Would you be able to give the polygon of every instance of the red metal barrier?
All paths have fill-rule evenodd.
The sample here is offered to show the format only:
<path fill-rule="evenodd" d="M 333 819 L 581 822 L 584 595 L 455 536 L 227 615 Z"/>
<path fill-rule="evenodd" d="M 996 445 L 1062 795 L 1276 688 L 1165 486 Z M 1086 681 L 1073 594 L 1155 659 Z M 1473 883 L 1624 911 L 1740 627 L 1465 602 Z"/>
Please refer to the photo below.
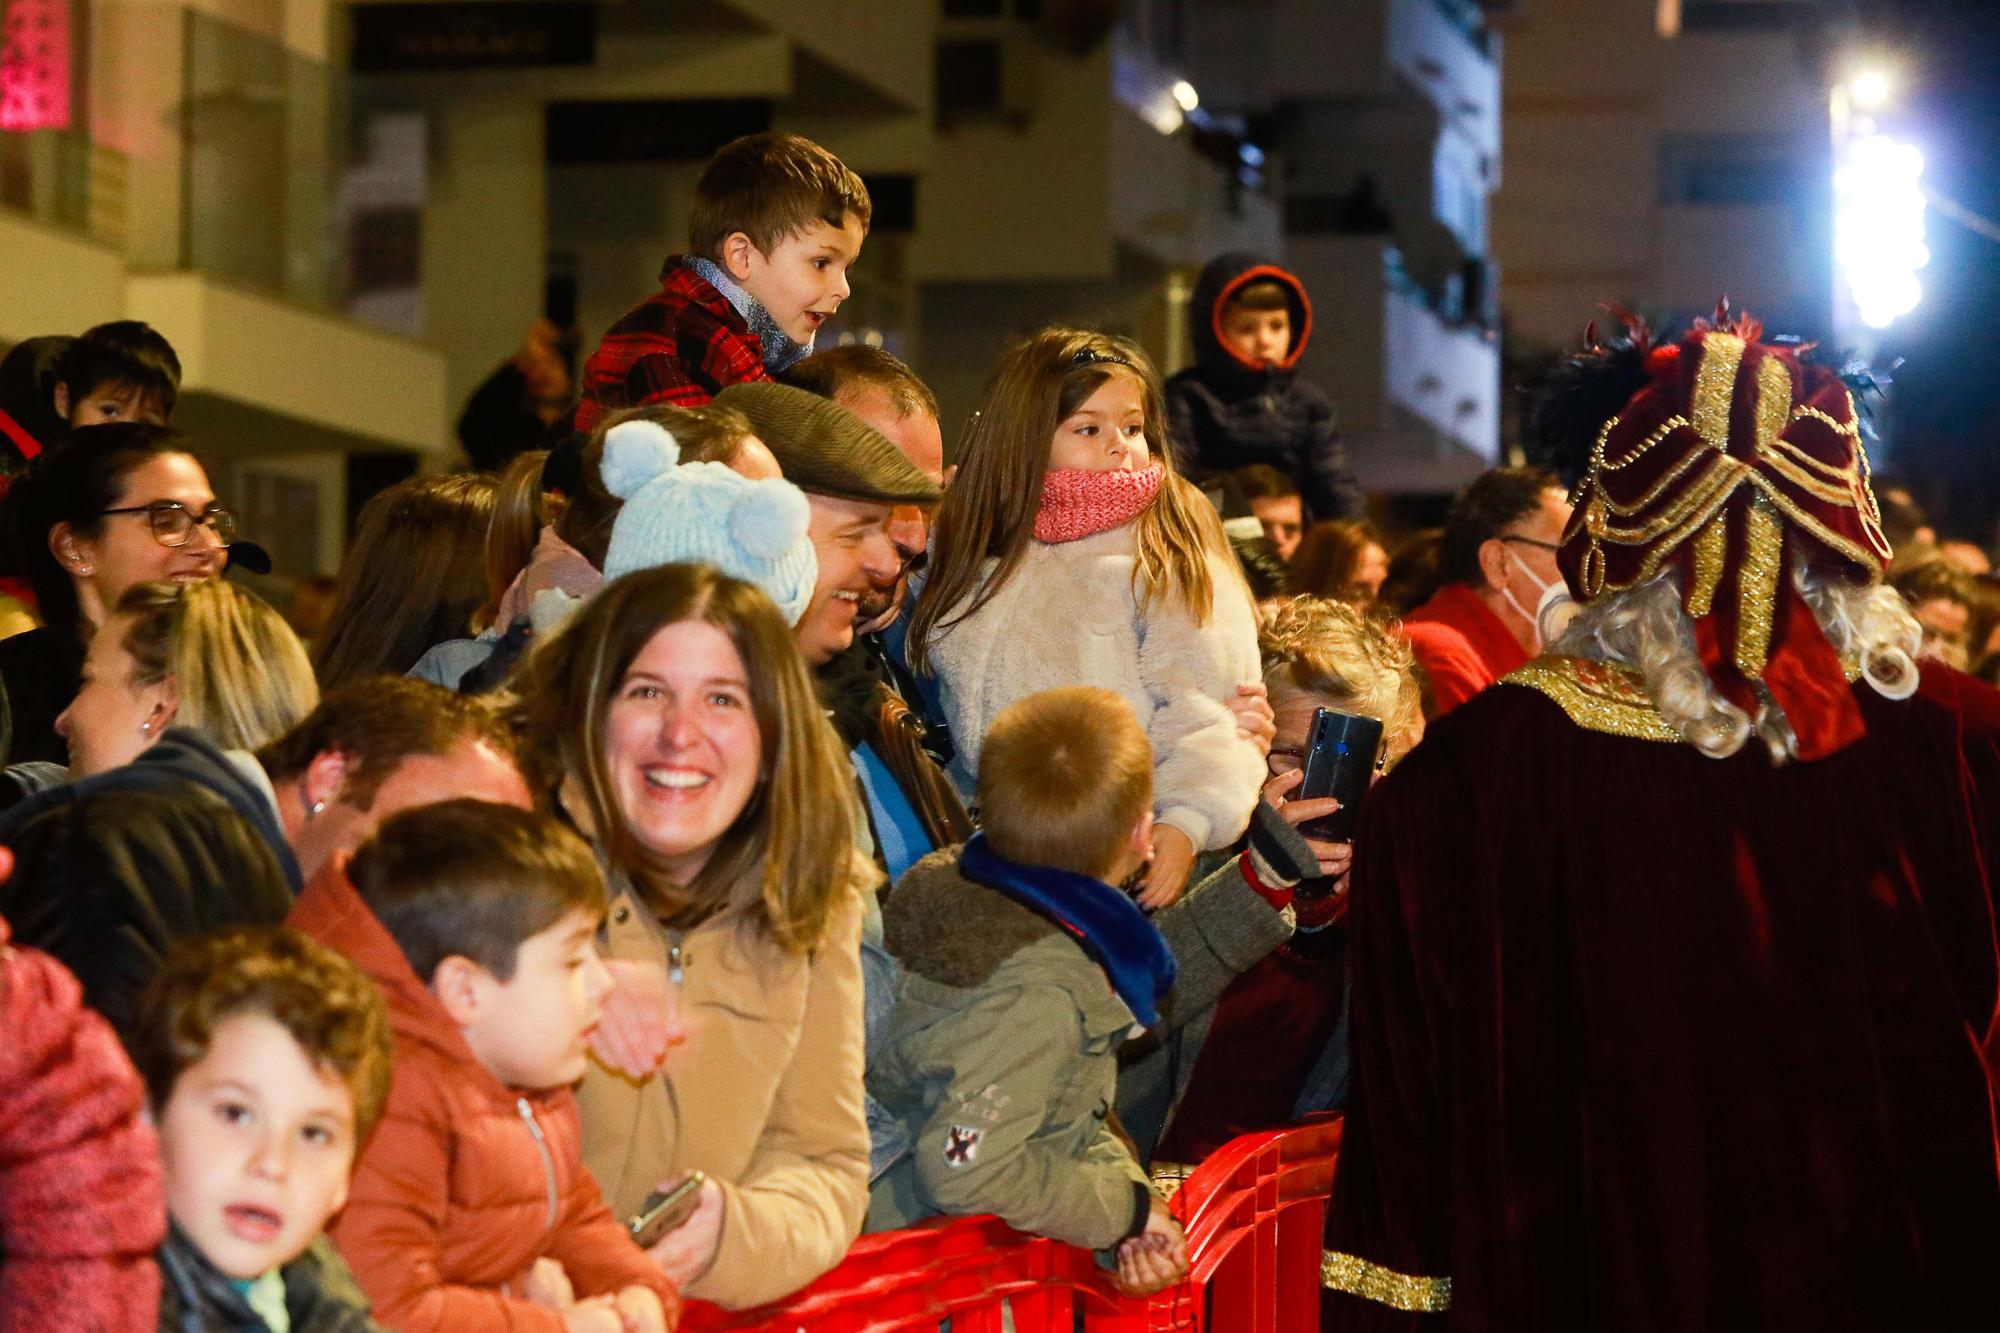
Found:
<path fill-rule="evenodd" d="M 952 1219 L 860 1238 L 839 1266 L 781 1304 L 732 1313 L 690 1302 L 681 1328 L 693 1333 L 932 1333 L 949 1316 L 953 1333 L 1000 1333 L 1002 1305 L 1010 1307 L 1015 1333 L 1074 1333 L 1079 1310 L 1087 1333 L 1305 1333 L 1317 1327 L 1321 1229 L 1342 1124 L 1332 1119 L 1238 1138 L 1198 1166 L 1183 1183 L 1172 1204 L 1189 1234 L 1190 1277 L 1144 1302 L 1117 1296 L 1088 1252 L 1014 1231 L 992 1217 Z"/>

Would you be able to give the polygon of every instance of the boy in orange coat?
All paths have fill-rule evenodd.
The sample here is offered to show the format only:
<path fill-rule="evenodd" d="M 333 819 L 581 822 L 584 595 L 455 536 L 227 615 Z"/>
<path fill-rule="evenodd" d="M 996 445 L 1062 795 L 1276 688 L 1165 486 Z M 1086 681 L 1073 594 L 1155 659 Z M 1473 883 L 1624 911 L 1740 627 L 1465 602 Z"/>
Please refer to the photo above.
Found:
<path fill-rule="evenodd" d="M 509 1333 L 665 1333 L 678 1309 L 678 1291 L 608 1210 L 580 1157 L 580 1125 L 573 1093 L 610 979 L 594 948 L 607 903 L 602 876 L 583 840 L 548 817 L 506 806 L 460 799 L 391 817 L 351 861 L 331 863 L 302 894 L 288 923 L 350 957 L 385 992 L 397 1048 L 383 1120 L 358 1161 L 347 1207 L 329 1231 L 384 1323 L 404 1332 L 505 1330 Z"/>

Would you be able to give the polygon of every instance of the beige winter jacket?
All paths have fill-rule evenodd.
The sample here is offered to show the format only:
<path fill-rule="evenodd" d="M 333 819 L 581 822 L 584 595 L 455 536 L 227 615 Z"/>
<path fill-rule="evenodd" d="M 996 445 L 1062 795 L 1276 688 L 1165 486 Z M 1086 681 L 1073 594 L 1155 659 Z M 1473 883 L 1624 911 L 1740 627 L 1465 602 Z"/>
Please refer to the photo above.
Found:
<path fill-rule="evenodd" d="M 725 1203 L 721 1243 L 712 1266 L 686 1286 L 685 1295 L 735 1309 L 781 1299 L 837 1264 L 858 1232 L 867 1206 L 869 1139 L 863 1109 L 863 1024 L 859 940 L 863 903 L 858 892 L 839 909 L 828 937 L 809 958 L 786 954 L 737 916 L 707 923 L 680 939 L 689 1038 L 671 1053 L 665 1074 L 638 1085 L 593 1063 L 579 1090 L 585 1159 L 616 1213 L 629 1216 L 657 1183 L 687 1169 L 700 1168 L 721 1185 Z M 605 950 L 610 957 L 667 963 L 672 938 L 625 883 L 615 881 Z"/>
<path fill-rule="evenodd" d="M 1238 687 L 1261 679 L 1254 606 L 1238 571 L 1212 555 L 1213 608 L 1207 624 L 1198 626 L 1183 607 L 1162 599 L 1141 615 L 1133 582 L 1136 554 L 1133 524 L 1060 545 L 1032 541 L 1015 573 L 985 607 L 930 640 L 929 650 L 958 757 L 949 771 L 968 799 L 972 798 L 981 741 L 1002 709 L 1030 694 L 1058 687 L 1093 684 L 1124 695 L 1145 727 L 1155 755 L 1155 799 L 1159 821 L 1177 827 L 1202 851 L 1227 847 L 1243 833 L 1266 776 L 1264 760 L 1241 734 L 1226 704 Z"/>

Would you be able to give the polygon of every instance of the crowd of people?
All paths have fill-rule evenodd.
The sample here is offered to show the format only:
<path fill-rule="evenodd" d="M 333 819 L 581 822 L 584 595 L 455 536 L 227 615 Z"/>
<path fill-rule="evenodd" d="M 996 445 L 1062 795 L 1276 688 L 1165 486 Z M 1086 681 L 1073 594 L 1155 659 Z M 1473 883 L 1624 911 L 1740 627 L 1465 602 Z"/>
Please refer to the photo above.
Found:
<path fill-rule="evenodd" d="M 815 349 L 871 222 L 859 177 L 809 140 L 773 132 L 725 146 L 700 178 L 685 252 L 586 359 L 576 400 L 546 330 L 477 397 L 468 419 L 521 426 L 471 451 L 484 470 L 403 480 L 366 502 L 339 574 L 280 614 L 229 574 L 270 568 L 172 422 L 180 366 L 159 332 L 129 321 L 22 345 L 0 367 L 0 425 L 21 458 L 0 505 L 7 593 L 0 677 L 0 1326 L 21 1330 L 671 1329 L 684 1298 L 742 1310 L 780 1300 L 836 1265 L 859 1233 L 972 1213 L 1093 1250 L 1121 1292 L 1145 1296 L 1187 1275 L 1187 1242 L 1160 1186 L 1243 1132 L 1347 1113 L 1324 1266 L 1327 1327 L 1392 1327 L 1455 1308 L 1470 1328 L 1880 1327 L 1888 1291 L 1924 1286 L 1922 1327 L 1959 1327 L 2000 1214 L 1983 1052 L 1996 1044 L 1987 770 L 2000 700 L 1954 667 L 2000 679 L 2000 590 L 1976 544 L 1936 540 L 1907 493 L 1868 477 L 1846 388 L 1737 320 L 1655 346 L 1642 328 L 1586 348 L 1529 413 L 1549 467 L 1500 467 L 1467 486 L 1436 530 L 1375 527 L 1325 395 L 1297 375 L 1313 309 L 1296 277 L 1253 256 L 1220 257 L 1196 287 L 1193 366 L 1166 380 L 1130 339 L 1054 325 L 1008 346 L 948 469 L 936 399 L 909 365 L 865 345 Z M 1378 724 L 1360 831 L 1327 836 L 1341 801 L 1303 792 L 1314 727 L 1330 712 Z M 1870 1030 L 1869 1058 L 1831 1055 L 1827 1025 Z M 1698 1231 L 1658 1263 L 1638 1253 L 1674 1223 Z M 1792 855 L 1804 818 L 1827 821 L 1816 857 Z M 1749 1173 L 1740 1200 L 1712 1181 L 1720 1162 Z M 1905 822 L 1867 809 L 1893 778 Z"/>

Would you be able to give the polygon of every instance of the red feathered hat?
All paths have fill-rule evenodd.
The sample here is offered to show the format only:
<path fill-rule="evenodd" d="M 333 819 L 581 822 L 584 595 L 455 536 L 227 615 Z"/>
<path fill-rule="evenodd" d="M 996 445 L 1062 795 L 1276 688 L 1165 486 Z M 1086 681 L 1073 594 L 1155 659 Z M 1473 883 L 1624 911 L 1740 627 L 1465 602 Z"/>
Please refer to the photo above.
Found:
<path fill-rule="evenodd" d="M 1699 327 L 1678 345 L 1655 349 L 1646 360 L 1650 381 L 1599 431 L 1558 560 L 1573 589 L 1587 602 L 1646 582 L 1670 567 L 1682 569 L 1683 600 L 1705 668 L 1722 694 L 1754 717 L 1766 699 L 1782 709 L 1797 738 L 1801 760 L 1829 754 L 1858 738 L 1864 731 L 1844 666 L 1791 581 L 1789 561 L 1798 554 L 1858 583 L 1877 580 L 1889 559 L 1850 392 L 1831 370 L 1802 364 L 1790 350 L 1759 343 L 1760 326 L 1746 321 L 1719 327 Z"/>

